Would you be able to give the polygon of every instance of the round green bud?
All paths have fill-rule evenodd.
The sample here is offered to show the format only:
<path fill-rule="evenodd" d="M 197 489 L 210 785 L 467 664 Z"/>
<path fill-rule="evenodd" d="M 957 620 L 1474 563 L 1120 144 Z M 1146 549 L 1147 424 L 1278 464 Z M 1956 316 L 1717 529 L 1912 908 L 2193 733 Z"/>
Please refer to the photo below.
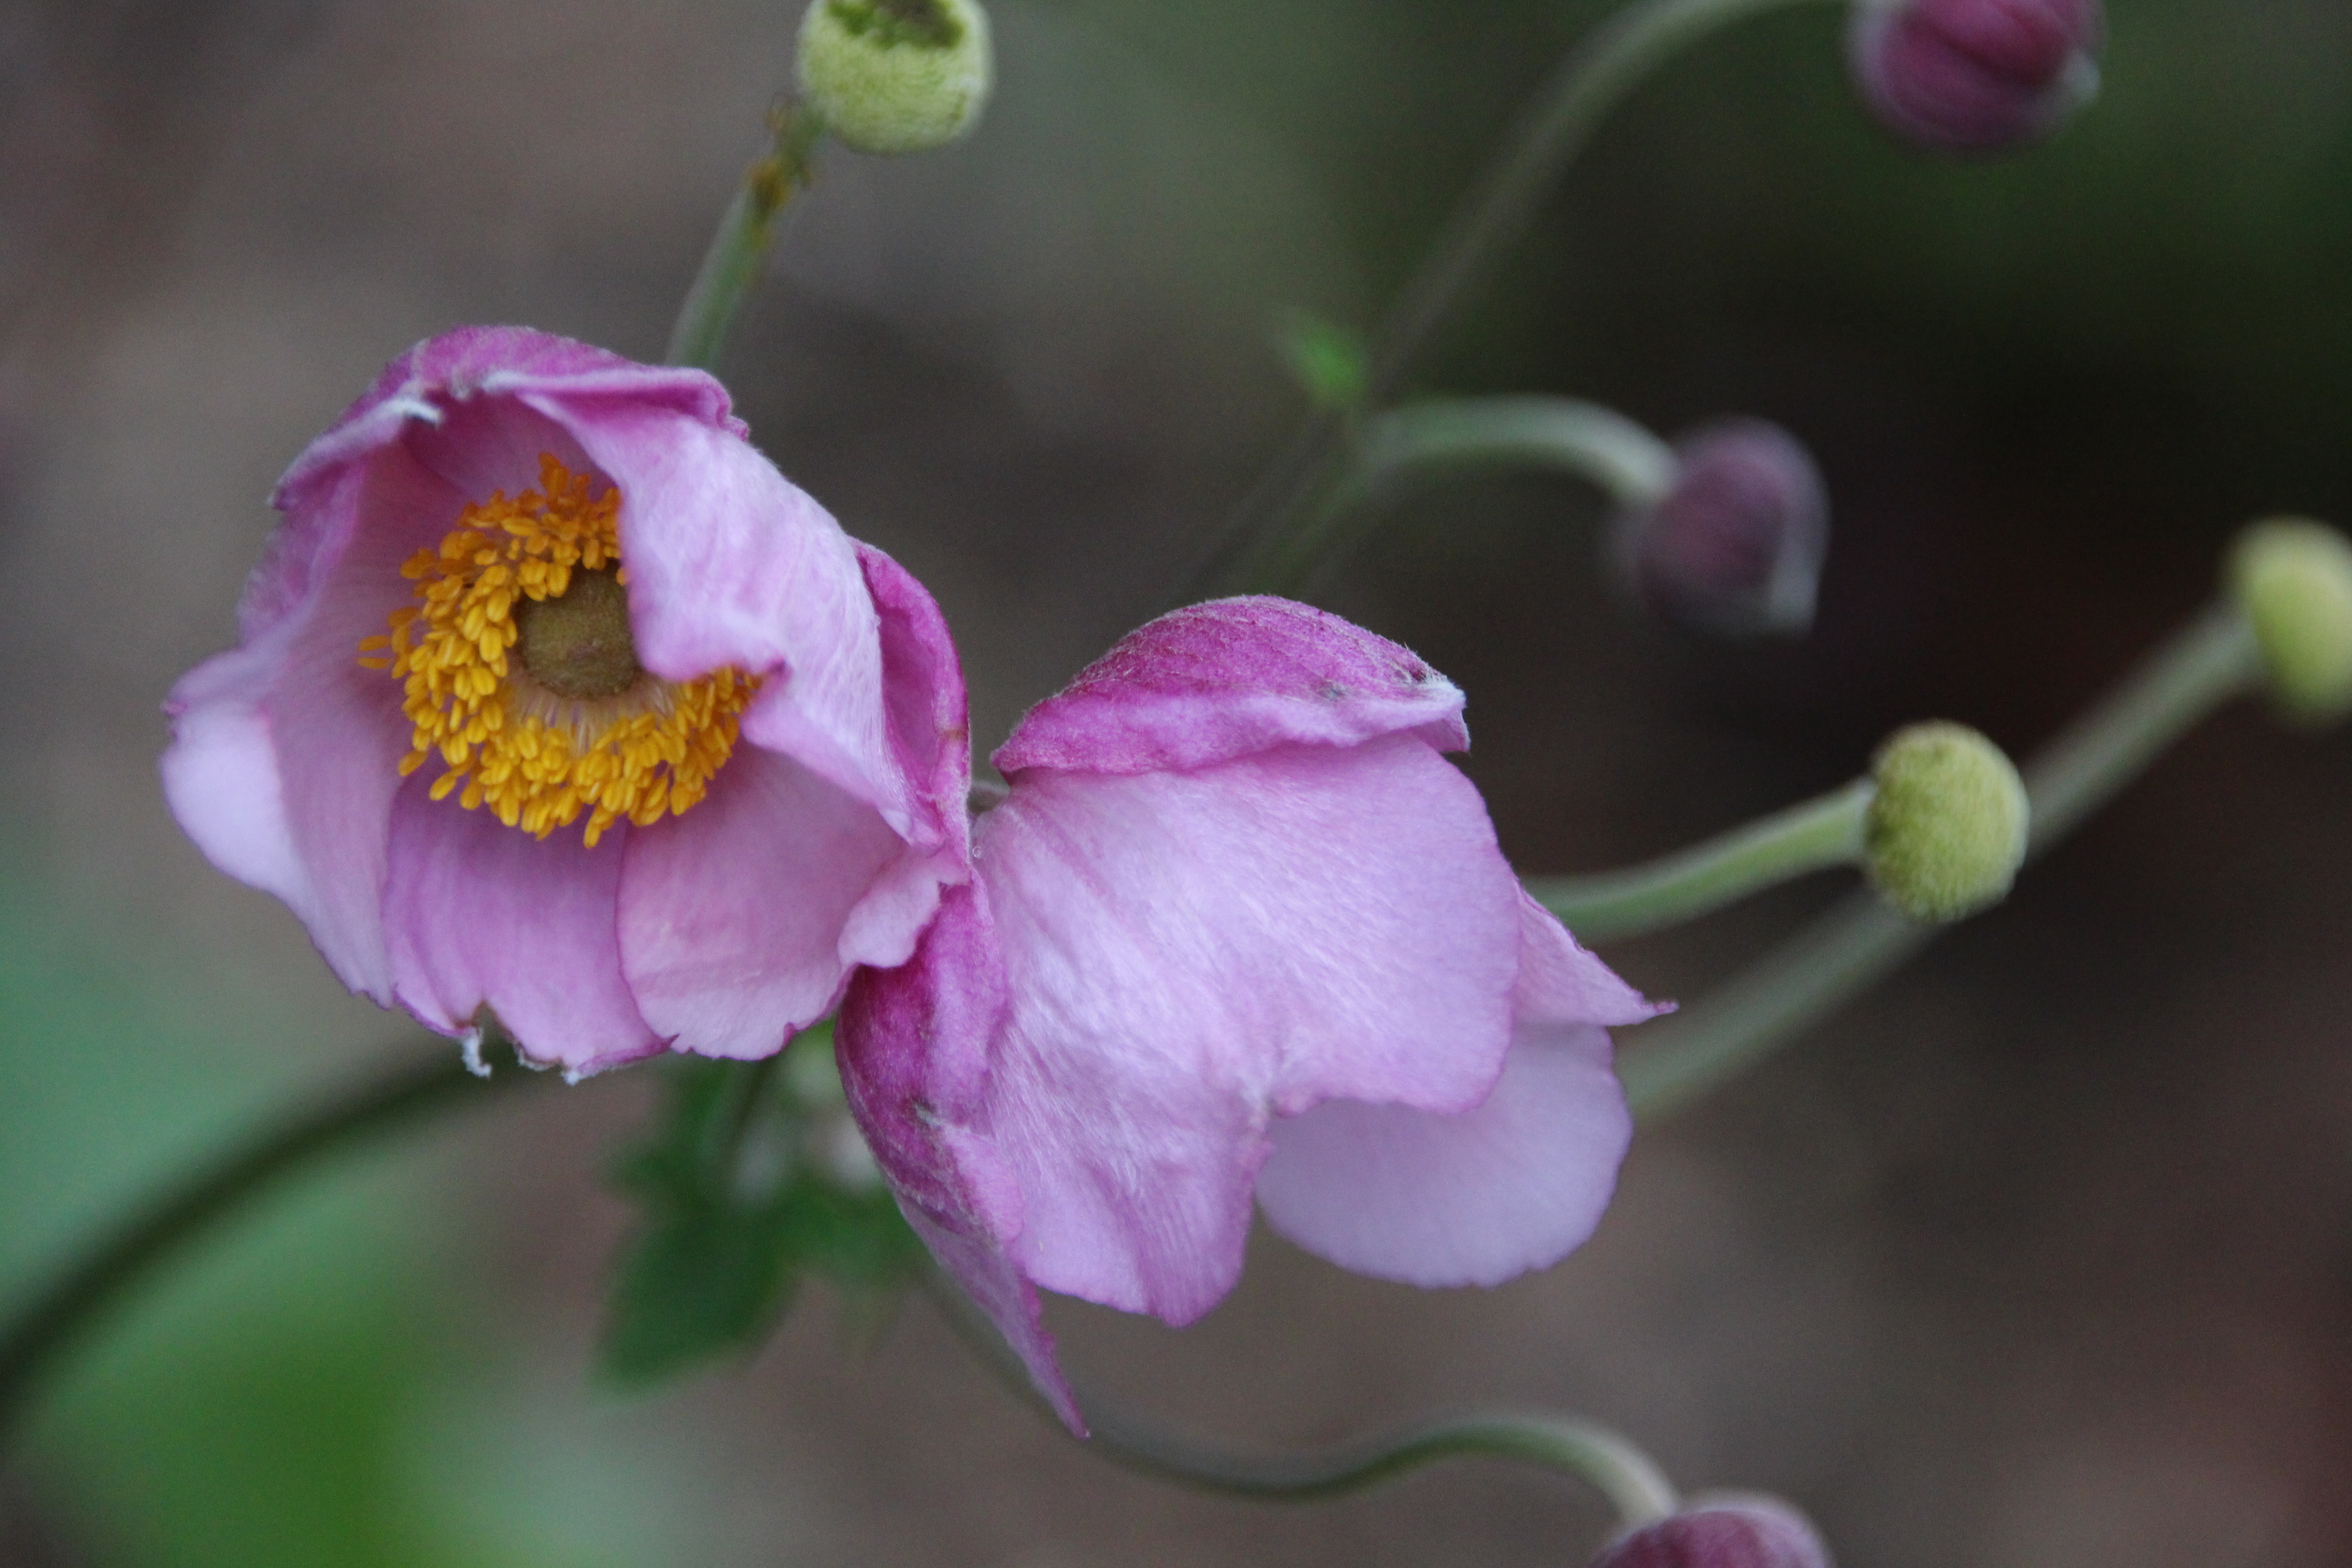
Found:
<path fill-rule="evenodd" d="M 2352 712 L 2352 543 L 2333 528 L 2304 519 L 2274 519 L 2252 524 L 2242 533 L 2231 550 L 2228 574 L 2231 590 L 2256 636 L 2271 692 L 2283 712 L 2298 722 L 2323 723 Z"/>
<path fill-rule="evenodd" d="M 2000 749 L 1974 729 L 1948 721 L 1908 725 L 1884 742 L 1873 761 L 1876 792 L 1866 816 L 1864 868 L 1873 886 L 1894 907 L 1913 920 L 1936 923 L 1956 921 L 2004 899 L 2026 852 L 2030 813 L 2024 787 L 2015 766 Z"/>
<path fill-rule="evenodd" d="M 803 18 L 798 37 L 797 73 L 800 94 L 841 142 L 862 153 L 897 153 L 930 150 L 959 139 L 975 126 L 990 89 L 992 72 L 987 17 L 973 0 L 814 0 Z"/>

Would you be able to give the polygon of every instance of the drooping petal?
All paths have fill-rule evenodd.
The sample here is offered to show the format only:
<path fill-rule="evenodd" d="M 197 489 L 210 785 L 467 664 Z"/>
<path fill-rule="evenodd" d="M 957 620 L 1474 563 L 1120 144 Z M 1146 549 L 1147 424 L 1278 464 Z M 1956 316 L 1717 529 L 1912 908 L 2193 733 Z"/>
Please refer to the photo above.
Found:
<path fill-rule="evenodd" d="M 1588 1239 L 1608 1203 L 1633 1129 L 1603 1024 L 1633 1024 L 1661 1012 L 1577 944 L 1548 911 L 1521 897 L 1519 973 L 1513 990 L 1515 1037 L 1502 1074 L 1485 1103 L 1461 1113 L 1433 1114 L 1396 1104 L 1333 1100 L 1276 1125 L 1273 1152 L 1258 1174 L 1257 1197 L 1273 1228 L 1311 1252 L 1353 1271 L 1427 1287 L 1495 1284 L 1557 1261 Z"/>
<path fill-rule="evenodd" d="M 1026 1366 L 1035 1385 L 1074 1432 L 1085 1427 L 1044 1328 L 1036 1291 L 1005 1248 L 1024 1223 L 1019 1187 L 985 1143 L 965 1130 L 981 1110 L 987 1086 L 991 1048 L 1007 1003 L 1005 977 L 983 887 L 972 884 L 949 890 L 912 960 L 899 969 L 862 969 L 853 982 L 837 1025 L 838 1059 L 849 1103 L 910 1223 L 939 1261 L 990 1318 Z"/>
<path fill-rule="evenodd" d="M 851 966 L 840 952 L 845 922 L 903 851 L 903 843 L 870 807 L 789 757 L 742 746 L 713 780 L 708 797 L 686 813 L 633 831 L 618 896 L 619 956 L 631 988 L 652 1027 L 682 1051 L 751 1059 L 774 1054 L 794 1031 L 824 1016 L 838 1000 Z"/>
<path fill-rule="evenodd" d="M 751 744 L 789 754 L 878 811 L 902 837 L 912 834 L 912 802 L 892 751 L 885 709 L 877 614 L 851 542 L 829 514 L 739 437 L 686 416 L 641 403 L 536 396 L 533 405 L 568 428 L 592 460 L 622 491 L 619 528 L 638 658 L 653 673 L 682 682 L 728 666 L 766 678 L 766 685 L 742 717 L 742 736 Z"/>
<path fill-rule="evenodd" d="M 979 827 L 978 863 L 989 887 L 1011 991 L 982 1117 L 973 1124 L 1015 1175 L 1026 1206 L 1013 1254 L 1039 1285 L 1182 1323 L 1206 1310 L 1236 1279 L 1268 1120 L 1334 1097 L 1386 1100 L 1443 1111 L 1464 1110 L 1486 1097 L 1508 1043 L 1517 942 L 1516 889 L 1474 788 L 1410 732 L 1343 750 L 1305 745 L 1260 753 L 1198 774 L 1158 773 L 1116 778 L 1029 770 Z"/>
<path fill-rule="evenodd" d="M 462 1035 L 486 1003 L 530 1058 L 582 1076 L 657 1052 L 662 1047 L 623 981 L 614 915 L 630 831 L 625 824 L 607 833 L 593 850 L 566 834 L 541 839 L 505 826 L 492 814 L 428 798 L 429 778 L 420 773 L 404 785 L 393 808 L 384 915 L 399 1002 L 432 1027 Z"/>
<path fill-rule="evenodd" d="M 1286 744 L 1351 745 L 1391 733 L 1416 732 L 1439 751 L 1466 748 L 1462 692 L 1408 650 L 1330 614 L 1276 597 L 1244 597 L 1196 605 L 1165 616 L 1129 635 L 1059 694 L 1033 709 L 992 760 L 1007 775 L 1034 766 L 1125 774 L 1201 768 Z"/>

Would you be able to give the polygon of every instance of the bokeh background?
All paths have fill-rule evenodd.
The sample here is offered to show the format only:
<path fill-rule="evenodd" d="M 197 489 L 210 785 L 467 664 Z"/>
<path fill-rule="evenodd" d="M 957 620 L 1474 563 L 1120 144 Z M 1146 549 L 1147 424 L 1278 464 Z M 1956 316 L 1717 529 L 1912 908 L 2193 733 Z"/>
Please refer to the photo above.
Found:
<path fill-rule="evenodd" d="M 2210 723 L 1985 917 L 1769 1065 L 1639 1142 L 1599 1238 L 1559 1268 L 1492 1292 L 1422 1293 L 1349 1278 L 1262 1237 L 1235 1298 L 1184 1333 L 1061 1302 L 1052 1319 L 1086 1384 L 1200 1433 L 1297 1443 L 1477 1400 L 1563 1405 L 1621 1424 L 1688 1484 L 1776 1489 L 1815 1512 L 1847 1565 L 2210 1568 L 2352 1563 L 2352 739 L 2285 734 L 2251 708 Z M 1421 390 L 1572 392 L 1672 430 L 1727 411 L 1780 420 L 1820 455 L 1838 530 L 1815 636 L 1792 647 L 1702 647 L 1629 616 L 1596 569 L 1594 498 L 1558 479 L 1485 479 L 1417 500 L 1326 587 L 1325 603 L 1413 646 L 1471 693 L 1475 773 L 1524 870 L 1594 869 L 1667 848 L 1849 776 L 1895 723 L 1950 715 L 2028 751 L 2204 597 L 2232 526 L 2275 510 L 2352 520 L 2352 12 L 2336 0 L 2113 0 L 2104 99 L 2056 142 L 2009 162 L 1953 165 L 1892 144 L 1853 106 L 1831 5 L 1751 20 L 1677 62 L 1624 110 L 1422 369 Z M 271 1109 L 434 1045 L 335 986 L 278 906 L 210 872 L 165 816 L 154 781 L 162 696 L 181 669 L 226 643 L 275 474 L 392 353 L 457 322 L 518 320 L 650 358 L 787 68 L 795 0 L 4 0 L 0 22 L 0 1290 L 19 1291 L 87 1228 Z M 624 1217 L 599 1177 L 650 1097 L 629 1075 L 449 1120 L 284 1191 L 134 1301 L 65 1373 L 0 1482 L 0 1563 L 103 1565 L 1490 1564 L 1578 1563 L 1605 1521 L 1570 1480 L 1465 1464 L 1307 1510 L 1200 1499 L 1113 1471 L 1007 1400 L 920 1302 L 878 1335 L 815 1292 L 756 1361 L 635 1396 L 589 1377 L 602 1271 Z M 724 367 L 758 440 L 789 473 L 934 588 L 961 640 L 982 744 L 1150 610 L 1300 414 L 1268 339 L 1279 306 L 1368 323 L 1525 94 L 1605 7 L 1596 0 L 996 0 L 1000 95 L 969 144 L 916 161 L 829 156 Z M 1610 955 L 1653 992 L 1693 996 L 1837 889 L 1832 878 Z"/>

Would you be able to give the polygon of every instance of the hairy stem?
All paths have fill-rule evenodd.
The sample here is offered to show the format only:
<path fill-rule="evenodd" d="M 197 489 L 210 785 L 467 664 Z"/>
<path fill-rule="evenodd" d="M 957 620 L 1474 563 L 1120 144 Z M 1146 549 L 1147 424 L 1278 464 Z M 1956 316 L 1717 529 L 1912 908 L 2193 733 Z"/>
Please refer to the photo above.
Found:
<path fill-rule="evenodd" d="M 1646 1121 L 1664 1117 L 1764 1058 L 1919 950 L 1941 929 L 1912 923 L 1866 891 L 1849 898 L 1787 940 L 1734 979 L 1681 1013 L 1643 1028 L 1620 1060 L 1620 1073 L 1636 1116 Z M 2043 748 L 2023 771 L 2032 813 L 2029 858 L 2039 857 L 2119 790 L 2169 744 L 2224 702 L 2259 688 L 2263 674 L 2252 628 L 2235 607 L 2222 603 L 2200 615 L 2149 656 L 2097 704 Z"/>
<path fill-rule="evenodd" d="M 1374 406 L 1394 394 L 1412 361 L 1439 325 L 1523 230 L 1533 211 L 1607 115 L 1658 65 L 1700 37 L 1748 16 L 1819 0 L 1642 0 L 1610 17 L 1566 58 L 1527 108 L 1480 179 L 1445 224 L 1384 319 L 1371 344 L 1364 401 Z M 1239 574 L 1307 514 L 1334 479 L 1349 425 L 1343 412 L 1327 409 L 1313 416 L 1243 501 L 1180 590 L 1180 598 L 1200 590 L 1243 591 L 1250 586 Z"/>
<path fill-rule="evenodd" d="M 1822 869 L 1859 863 L 1864 850 L 1864 825 L 1876 786 L 1866 778 L 1643 866 L 1595 875 L 1528 879 L 1528 889 L 1588 946 L 1604 943 L 1687 921 L 1769 888 Z"/>
<path fill-rule="evenodd" d="M 277 1183 L 326 1156 L 462 1103 L 485 1103 L 499 1089 L 547 1077 L 513 1068 L 481 1080 L 455 1052 L 441 1051 L 424 1064 L 406 1063 L 352 1090 L 262 1130 L 128 1215 L 0 1322 L 0 1447 L 4 1447 L 27 1413 L 43 1374 L 123 1296 L 181 1247 Z"/>
<path fill-rule="evenodd" d="M 675 322 L 666 356 L 668 363 L 715 372 L 739 306 L 759 276 L 772 239 L 776 222 L 794 193 L 812 179 L 814 153 L 825 131 L 821 116 L 804 104 L 786 102 L 772 111 L 771 148 L 750 166 L 710 244 Z"/>

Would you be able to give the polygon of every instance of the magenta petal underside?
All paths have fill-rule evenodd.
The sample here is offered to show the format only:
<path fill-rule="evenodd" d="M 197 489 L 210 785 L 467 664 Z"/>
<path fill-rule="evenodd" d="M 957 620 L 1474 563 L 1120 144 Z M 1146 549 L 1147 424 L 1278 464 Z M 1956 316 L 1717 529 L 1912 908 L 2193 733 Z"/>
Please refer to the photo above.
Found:
<path fill-rule="evenodd" d="M 845 921 L 902 852 L 902 843 L 872 809 L 792 759 L 740 745 L 704 800 L 685 814 L 631 830 L 625 874 L 619 886 L 618 931 L 622 968 L 650 1026 L 680 1050 L 713 1057 L 752 1058 L 773 1054 L 797 1031 L 830 1012 L 846 982 L 850 965 L 840 949 Z"/>
<path fill-rule="evenodd" d="M 1164 616 L 1128 637 L 1057 695 L 1033 709 L 992 760 L 1007 775 L 1032 767 L 1124 774 L 1197 769 L 1287 744 L 1351 745 L 1385 734 L 1416 731 L 1440 751 L 1466 748 L 1462 692 L 1408 650 L 1325 612 L 1279 598 L 1250 596 L 1196 605 Z"/>
<path fill-rule="evenodd" d="M 1026 1367 L 1039 1391 L 1075 1433 L 1086 1430 L 1042 1322 L 1038 1294 L 1005 1249 L 1023 1224 L 1021 1194 L 989 1150 L 959 1126 L 979 1111 L 988 1079 L 989 1050 L 1006 1005 L 1003 971 L 983 887 L 974 884 L 950 889 L 911 962 L 898 970 L 860 970 L 841 1011 L 836 1039 L 843 1080 L 851 1107 L 909 1221 L 937 1259 L 989 1317 Z"/>
<path fill-rule="evenodd" d="M 561 831 L 543 840 L 505 826 L 493 814 L 427 799 L 428 778 L 419 773 L 403 786 L 393 811 L 384 915 L 400 1002 L 433 1027 L 461 1035 L 487 1002 L 529 1058 L 583 1076 L 659 1051 L 664 1042 L 647 1025 L 623 979 L 614 915 L 631 829 L 624 825 L 607 833 L 593 850 Z"/>
<path fill-rule="evenodd" d="M 1480 1101 L 1498 1072 L 1510 1033 L 1508 996 L 1517 965 L 1516 889 L 1474 788 L 1416 735 L 1394 735 L 1347 750 L 1286 747 L 1202 773 L 1108 777 L 1031 771 L 980 825 L 978 858 L 995 911 L 1012 996 L 978 1132 L 1008 1163 L 1026 1204 L 1013 1254 L 1037 1284 L 1181 1323 L 1206 1310 L 1236 1279 L 1269 1118 L 1343 1096 L 1458 1111 Z"/>

